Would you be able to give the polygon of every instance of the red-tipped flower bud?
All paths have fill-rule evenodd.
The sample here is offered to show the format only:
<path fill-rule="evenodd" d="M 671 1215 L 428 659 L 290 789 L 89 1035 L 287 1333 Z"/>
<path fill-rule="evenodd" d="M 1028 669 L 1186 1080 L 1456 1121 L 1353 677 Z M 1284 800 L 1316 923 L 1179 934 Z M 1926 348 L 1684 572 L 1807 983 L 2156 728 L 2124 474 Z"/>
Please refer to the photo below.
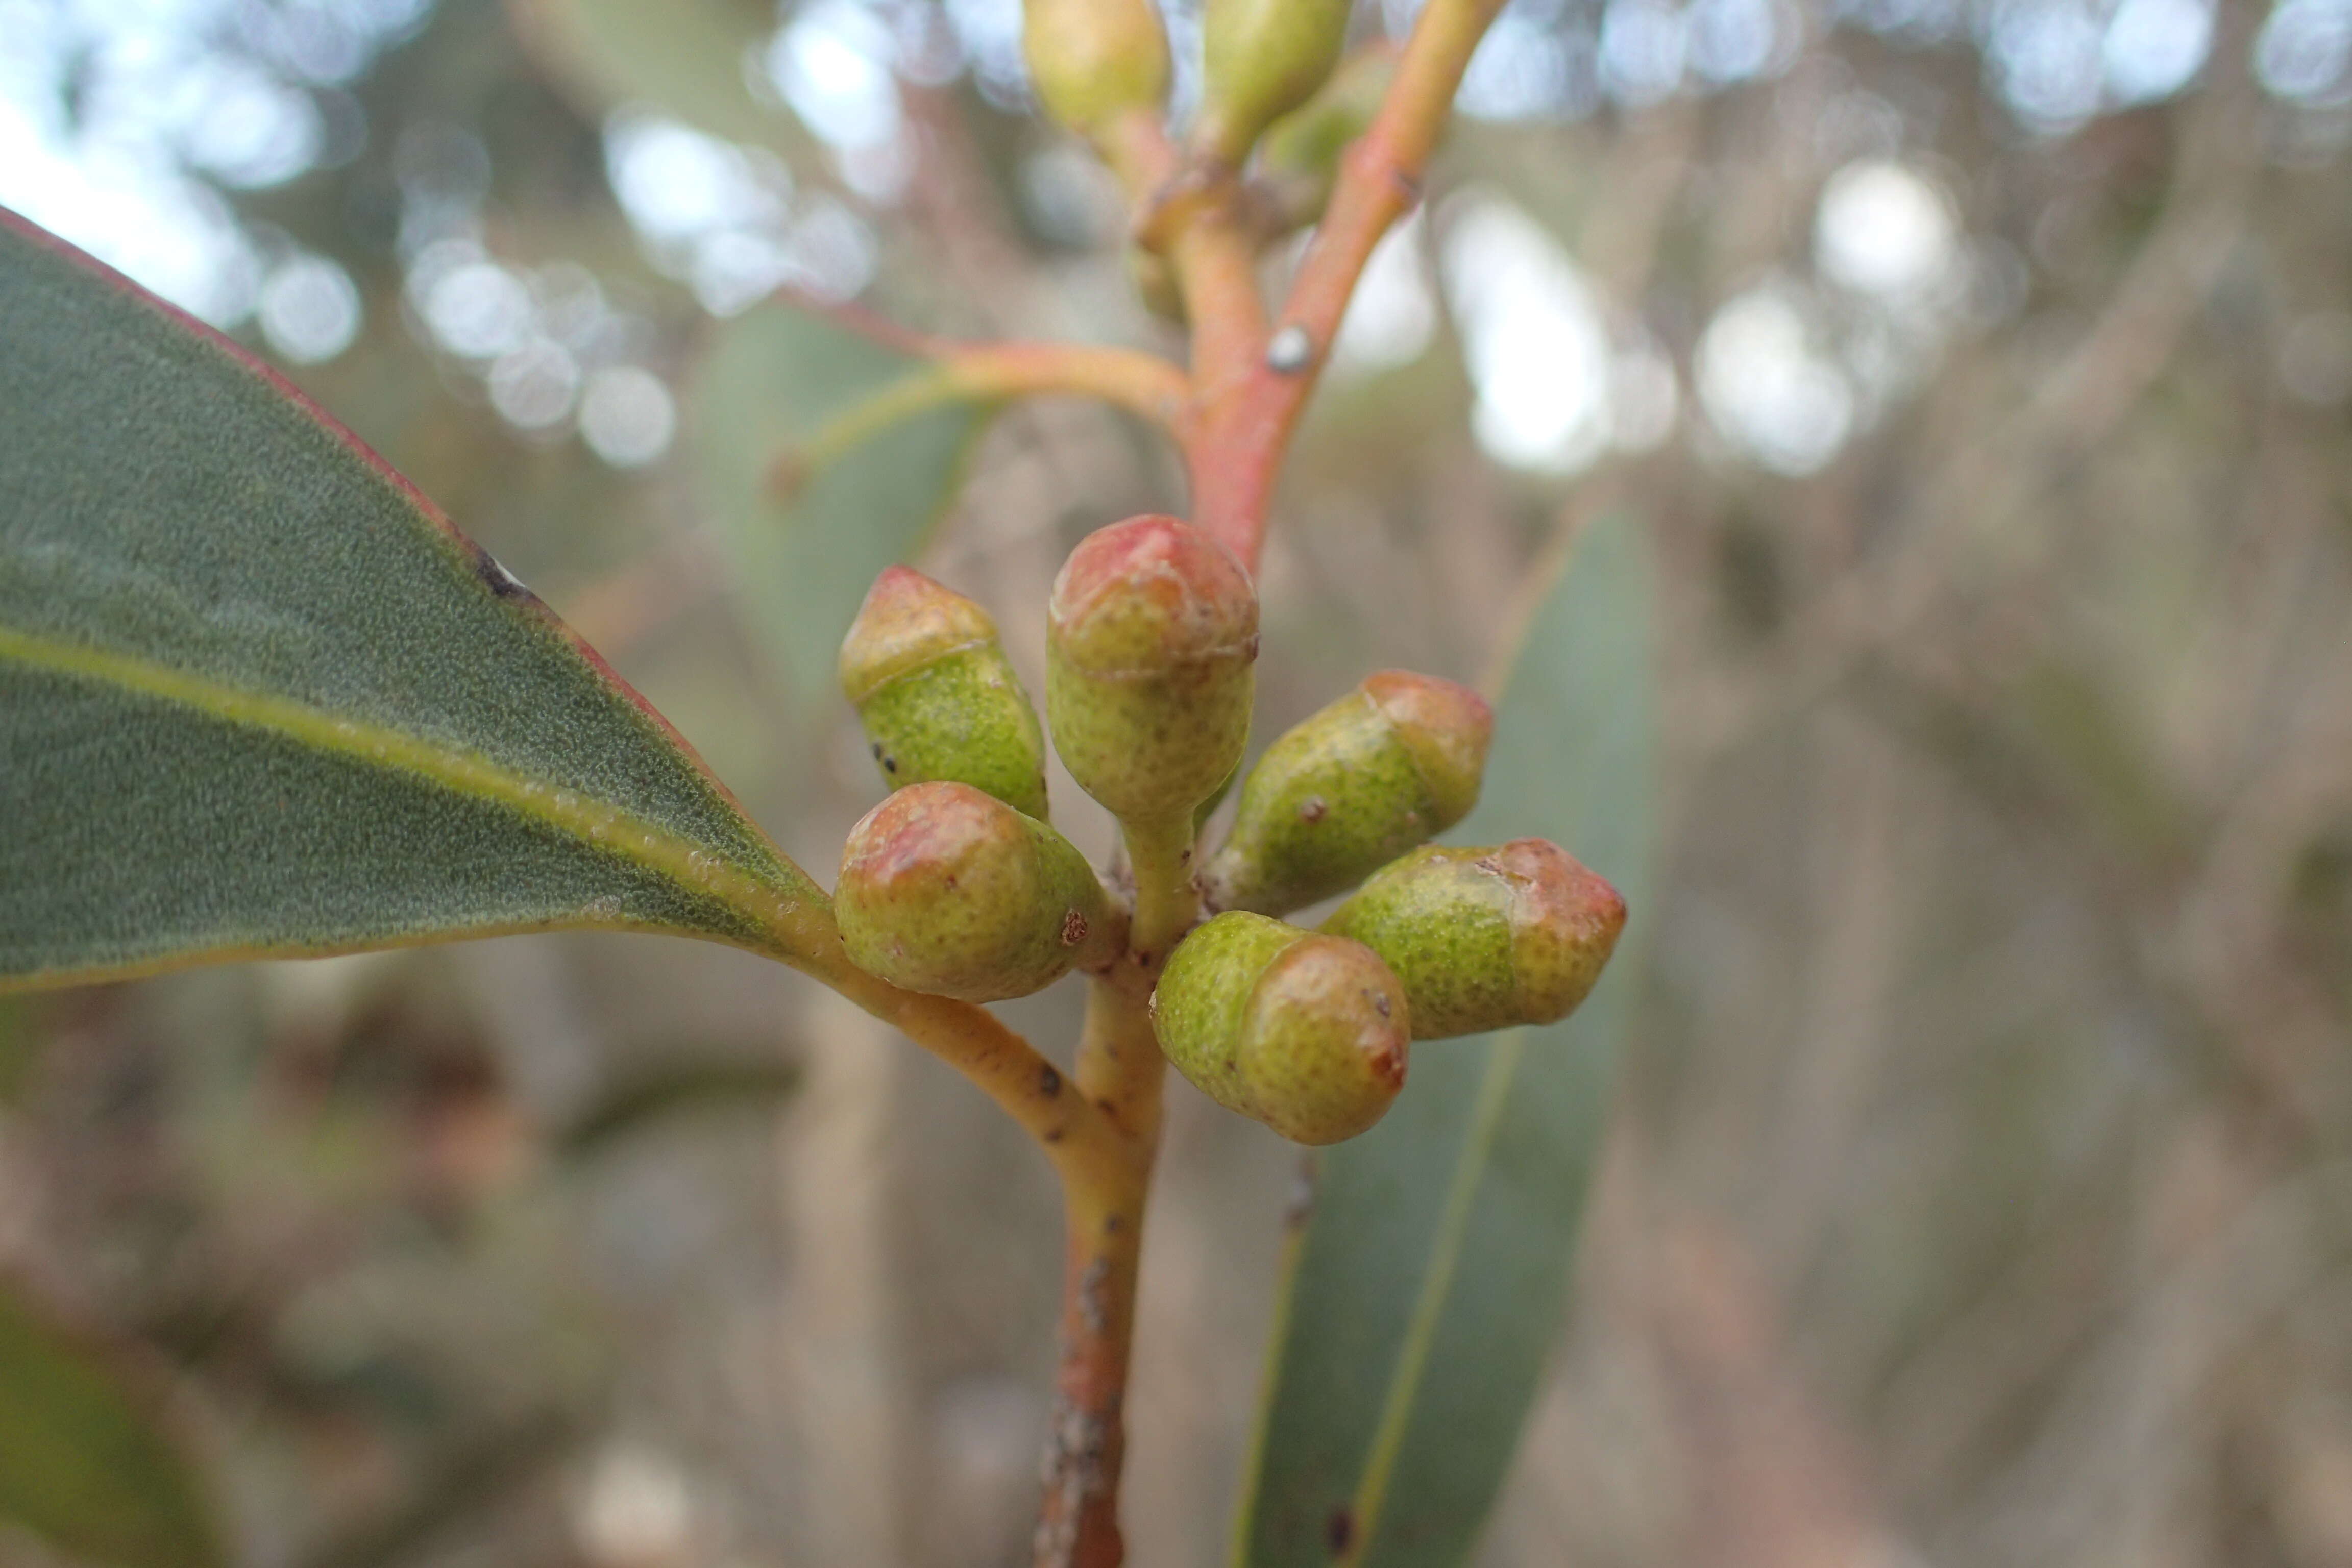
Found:
<path fill-rule="evenodd" d="M 1223 546 L 1174 518 L 1147 515 L 1101 529 L 1080 543 L 1055 578 L 1049 603 L 1047 710 L 1054 744 L 1079 785 L 1124 821 L 1164 824 L 1186 817 L 1230 775 L 1246 743 L 1254 691 L 1258 603 L 1244 569 Z"/>
<path fill-rule="evenodd" d="M 1344 45 L 1352 0 L 1208 0 L 1202 19 L 1204 55 L 1203 98 L 1192 139 L 1197 149 L 1226 164 L 1238 165 L 1269 124 L 1307 102 L 1332 74 Z"/>
<path fill-rule="evenodd" d="M 1381 670 L 1276 741 L 1244 781 L 1232 834 L 1202 874 L 1202 891 L 1213 907 L 1280 915 L 1339 892 L 1463 818 L 1477 800 L 1493 726 L 1492 710 L 1474 690 L 1438 678 Z"/>
<path fill-rule="evenodd" d="M 1527 837 L 1493 848 L 1424 847 L 1377 873 L 1325 923 L 1324 930 L 1365 943 L 1396 973 L 1409 1000 L 1412 1038 L 1431 1039 L 1556 1021 L 1570 1013 L 1588 994 L 1616 944 L 1627 914 L 1622 900 L 1609 883 L 1547 840 Z"/>
<path fill-rule="evenodd" d="M 1095 136 L 1116 116 L 1136 110 L 1156 110 L 1165 99 L 1170 74 L 1170 53 L 1163 24 L 1153 0 L 1024 0 L 1023 49 L 1037 95 L 1055 122 L 1081 134 Z"/>
<path fill-rule="evenodd" d="M 934 781 L 899 790 L 860 820 L 848 836 L 834 906 L 847 955 L 862 969 L 905 989 L 980 1003 L 1034 994 L 1079 964 L 1093 964 L 1111 957 L 1113 940 L 1104 890 L 1082 855 L 1055 830 L 970 785 Z"/>
<path fill-rule="evenodd" d="M 1154 992 L 1151 1009 L 1156 1035 L 1170 1063 L 1211 1098 L 1297 1142 L 1319 1146 L 1363 1132 L 1383 1115 L 1403 1085 L 1407 1068 L 1406 998 L 1397 980 L 1373 953 L 1354 942 L 1307 932 L 1246 912 L 1228 912 L 1187 935 L 1171 954 Z"/>
<path fill-rule="evenodd" d="M 1003 653 L 993 621 L 980 605 L 904 566 L 891 566 L 877 579 L 843 645 L 838 668 L 844 690 L 858 712 L 887 784 L 893 788 L 938 779 L 969 784 L 1041 822 L 1047 816 L 1043 735 L 1035 712 Z"/>

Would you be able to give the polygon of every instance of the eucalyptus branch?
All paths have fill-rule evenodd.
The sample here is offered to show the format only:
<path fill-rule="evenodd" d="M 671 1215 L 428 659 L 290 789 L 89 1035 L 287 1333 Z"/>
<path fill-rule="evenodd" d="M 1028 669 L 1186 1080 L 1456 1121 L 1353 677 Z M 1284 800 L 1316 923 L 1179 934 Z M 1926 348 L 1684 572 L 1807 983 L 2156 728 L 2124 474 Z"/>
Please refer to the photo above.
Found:
<path fill-rule="evenodd" d="M 1429 0 L 1399 60 L 1397 76 L 1367 133 L 1349 149 L 1325 218 L 1315 232 L 1286 301 L 1275 320 L 1266 354 L 1249 369 L 1242 384 L 1206 404 L 1192 447 L 1195 521 L 1254 567 L 1262 545 L 1271 495 L 1292 430 L 1320 373 L 1361 272 L 1381 238 L 1420 198 L 1422 180 L 1464 72 L 1480 39 L 1501 8 L 1502 0 Z"/>

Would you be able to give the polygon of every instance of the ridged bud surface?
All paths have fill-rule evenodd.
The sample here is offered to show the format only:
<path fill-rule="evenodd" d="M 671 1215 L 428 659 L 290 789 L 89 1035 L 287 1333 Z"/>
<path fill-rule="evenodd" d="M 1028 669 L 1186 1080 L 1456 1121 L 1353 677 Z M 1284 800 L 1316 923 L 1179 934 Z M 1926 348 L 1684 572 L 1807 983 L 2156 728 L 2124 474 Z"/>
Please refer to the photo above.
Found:
<path fill-rule="evenodd" d="M 1381 671 L 1280 738 L 1262 756 L 1244 782 L 1233 831 L 1201 876 L 1203 894 L 1213 907 L 1281 915 L 1339 892 L 1459 821 L 1476 802 L 1493 728 L 1492 709 L 1476 692 L 1452 681 L 1401 671 Z"/>
<path fill-rule="evenodd" d="M 892 787 L 940 780 L 967 783 L 1041 822 L 1047 817 L 1044 738 L 1035 712 L 1003 650 L 994 622 L 981 605 L 910 569 L 893 565 L 876 580 L 842 647 L 838 669 L 845 693 L 856 707 L 886 783 Z"/>
<path fill-rule="evenodd" d="M 861 969 L 907 989 L 976 1002 L 999 1001 L 1033 994 L 1076 966 L 1110 957 L 1112 940 L 1106 895 L 1082 854 L 1053 829 L 968 784 L 936 781 L 902 788 L 860 820 L 848 836 L 835 904 L 835 918 L 848 955 Z"/>
<path fill-rule="evenodd" d="M 1547 1025 L 1569 1015 L 1588 994 L 1617 942 L 1627 913 L 1622 900 L 1610 884 L 1548 840 L 1528 838 L 1490 848 L 1424 847 L 1376 874 L 1324 924 L 1324 931 L 1365 943 L 1398 974 L 1408 998 L 1412 1038 L 1433 1039 L 1525 1025 Z"/>
<path fill-rule="evenodd" d="M 1258 603 L 1244 569 L 1225 548 L 1175 518 L 1150 516 L 1129 520 L 1094 532 L 1073 552 L 1055 581 L 1049 603 L 1047 710 L 1054 745 L 1079 785 L 1122 820 L 1164 822 L 1191 813 L 1228 778 L 1246 745 L 1254 693 Z"/>
<path fill-rule="evenodd" d="M 1300 1143 L 1334 1143 L 1365 1131 L 1382 1116 L 1403 1085 L 1407 1066 L 1406 998 L 1399 982 L 1371 952 L 1354 942 L 1312 933 L 1246 912 L 1228 912 L 1194 931 L 1174 950 L 1153 994 L 1151 1010 L 1156 1035 L 1170 1063 L 1211 1098 Z"/>
<path fill-rule="evenodd" d="M 1038 97 L 1056 123 L 1082 134 L 1090 134 L 1121 113 L 1135 110 L 1158 110 L 1166 97 L 1171 69 L 1170 52 L 1163 24 L 1153 0 L 1024 0 L 1023 50 Z"/>
<path fill-rule="evenodd" d="M 1192 140 L 1197 149 L 1227 164 L 1238 165 L 1269 124 L 1308 101 L 1330 77 L 1343 49 L 1351 0 L 1208 0 L 1202 18 L 1204 61 L 1203 97 Z"/>

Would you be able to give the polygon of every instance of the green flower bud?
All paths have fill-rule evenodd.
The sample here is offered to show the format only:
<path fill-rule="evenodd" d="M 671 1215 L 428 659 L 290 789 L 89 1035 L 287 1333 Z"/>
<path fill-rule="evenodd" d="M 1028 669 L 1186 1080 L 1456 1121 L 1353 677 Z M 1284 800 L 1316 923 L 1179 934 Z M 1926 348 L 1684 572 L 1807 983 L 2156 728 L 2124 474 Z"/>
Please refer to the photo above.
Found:
<path fill-rule="evenodd" d="M 1153 0 L 1024 0 L 1023 49 L 1037 95 L 1056 122 L 1079 134 L 1094 135 L 1118 115 L 1135 110 L 1157 110 L 1165 100 L 1171 70 L 1169 47 L 1163 25 Z"/>
<path fill-rule="evenodd" d="M 1269 124 L 1307 102 L 1332 74 L 1345 42 L 1351 0 L 1208 0 L 1202 19 L 1204 56 L 1203 98 L 1192 138 L 1195 148 L 1225 164 L 1238 166 Z"/>
<path fill-rule="evenodd" d="M 1285 227 L 1300 227 L 1318 221 L 1334 188 L 1345 150 L 1368 130 L 1396 75 L 1398 53 L 1393 47 L 1367 47 L 1349 56 L 1319 91 L 1299 110 L 1277 121 L 1266 132 L 1258 153 L 1257 174 L 1275 197 Z"/>
<path fill-rule="evenodd" d="M 1170 957 L 1150 1004 L 1156 1035 L 1168 1059 L 1209 1097 L 1298 1142 L 1327 1145 L 1354 1136 L 1379 1121 L 1403 1085 L 1407 1068 L 1406 997 L 1397 979 L 1373 953 L 1355 942 L 1304 931 L 1264 917 L 1237 911 L 1220 915 L 1187 936 Z"/>
<path fill-rule="evenodd" d="M 1055 579 L 1048 607 L 1047 713 L 1055 746 L 1080 786 L 1125 822 L 1163 824 L 1183 820 L 1231 774 L 1246 745 L 1254 693 L 1258 603 L 1244 569 L 1224 547 L 1175 518 L 1147 515 L 1099 530 L 1079 544 Z"/>
<path fill-rule="evenodd" d="M 1527 837 L 1493 848 L 1423 847 L 1379 872 L 1326 921 L 1323 930 L 1363 942 L 1395 971 L 1409 1000 L 1412 1037 L 1416 1039 L 1442 1038 L 1524 1025 L 1545 1025 L 1564 1017 L 1587 996 L 1615 945 L 1626 918 L 1623 901 L 1613 887 L 1549 841 Z"/>
<path fill-rule="evenodd" d="M 1211 907 L 1280 915 L 1336 894 L 1460 820 L 1476 802 L 1493 726 L 1492 710 L 1475 692 L 1456 683 L 1402 671 L 1381 671 L 1276 741 L 1247 776 L 1231 836 L 1202 873 L 1201 887 Z"/>
<path fill-rule="evenodd" d="M 844 644 L 838 668 L 844 690 L 857 710 L 886 782 L 892 788 L 939 779 L 968 784 L 1040 821 L 1048 817 L 1043 735 L 1035 712 L 1003 651 L 994 622 L 978 604 L 908 568 L 893 565 L 877 578 Z"/>
<path fill-rule="evenodd" d="M 1036 992 L 1079 964 L 1097 964 L 1114 955 L 1107 897 L 1085 858 L 1053 828 L 964 784 L 937 780 L 899 789 L 859 821 L 848 836 L 835 900 L 835 919 L 848 955 L 861 969 L 908 990 L 978 1002 L 1006 1000 Z"/>
<path fill-rule="evenodd" d="M 1187 320 L 1186 308 L 1173 266 L 1165 258 L 1138 243 L 1129 245 L 1126 253 L 1126 266 L 1129 282 L 1147 309 L 1157 317 L 1174 325 L 1182 325 Z"/>

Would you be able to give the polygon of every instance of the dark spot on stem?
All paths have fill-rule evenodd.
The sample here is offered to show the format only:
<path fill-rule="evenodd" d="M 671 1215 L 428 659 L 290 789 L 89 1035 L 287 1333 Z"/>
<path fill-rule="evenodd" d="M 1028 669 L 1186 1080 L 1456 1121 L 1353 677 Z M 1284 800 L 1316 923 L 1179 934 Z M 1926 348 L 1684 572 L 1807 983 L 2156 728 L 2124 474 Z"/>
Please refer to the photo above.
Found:
<path fill-rule="evenodd" d="M 1344 1505 L 1334 1510 L 1328 1520 L 1326 1527 L 1326 1538 L 1328 1550 L 1333 1556 L 1343 1556 L 1348 1552 L 1354 1540 L 1355 1523 L 1351 1510 Z"/>
<path fill-rule="evenodd" d="M 1051 1063 L 1041 1065 L 1038 1076 L 1038 1083 L 1040 1090 L 1044 1096 L 1050 1099 L 1058 1095 L 1063 1086 L 1062 1075 Z"/>
<path fill-rule="evenodd" d="M 1107 1216 L 1104 1223 L 1104 1229 L 1107 1234 L 1117 1235 L 1124 1226 L 1124 1217 L 1120 1215 L 1114 1213 Z"/>
<path fill-rule="evenodd" d="M 884 748 L 881 742 L 876 742 L 871 743 L 871 753 L 877 762 L 884 757 Z"/>
<path fill-rule="evenodd" d="M 885 756 L 880 759 L 882 766 L 886 772 L 894 774 L 898 772 L 898 766 L 895 757 Z"/>

